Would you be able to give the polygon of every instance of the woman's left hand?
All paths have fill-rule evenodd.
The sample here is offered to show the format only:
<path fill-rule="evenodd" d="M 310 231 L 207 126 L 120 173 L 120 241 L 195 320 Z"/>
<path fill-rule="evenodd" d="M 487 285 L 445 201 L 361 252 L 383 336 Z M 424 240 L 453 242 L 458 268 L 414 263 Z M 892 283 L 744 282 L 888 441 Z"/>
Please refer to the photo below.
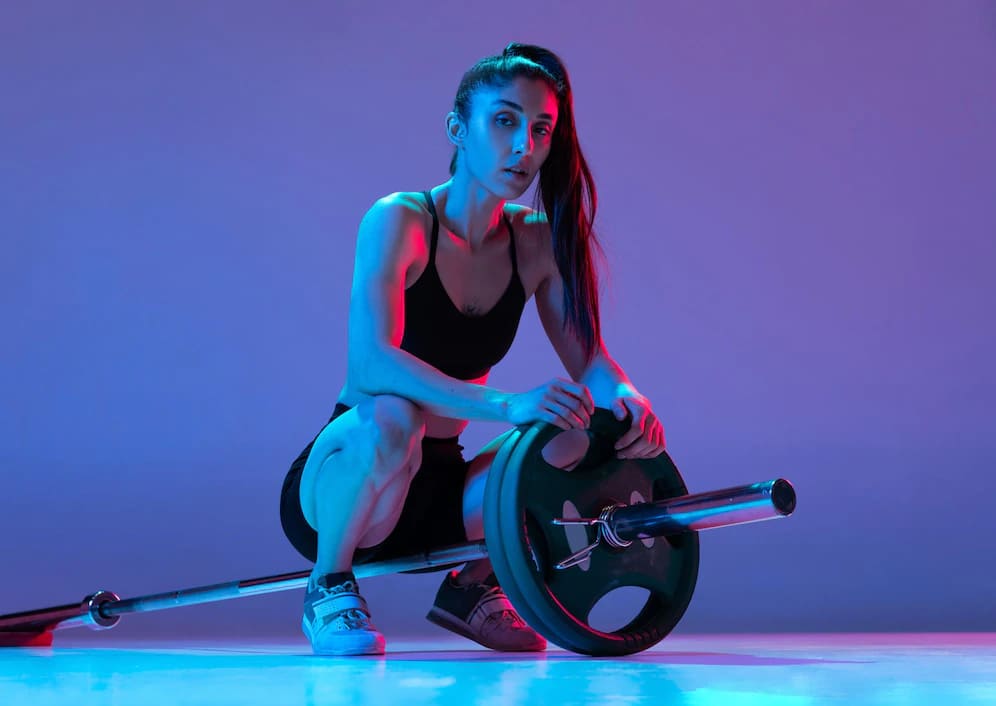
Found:
<path fill-rule="evenodd" d="M 615 443 L 618 458 L 654 458 L 665 450 L 665 436 L 663 426 L 653 411 L 647 398 L 638 394 L 618 396 L 612 404 L 612 410 L 618 420 L 623 420 L 629 414 L 632 420 L 631 428 Z"/>

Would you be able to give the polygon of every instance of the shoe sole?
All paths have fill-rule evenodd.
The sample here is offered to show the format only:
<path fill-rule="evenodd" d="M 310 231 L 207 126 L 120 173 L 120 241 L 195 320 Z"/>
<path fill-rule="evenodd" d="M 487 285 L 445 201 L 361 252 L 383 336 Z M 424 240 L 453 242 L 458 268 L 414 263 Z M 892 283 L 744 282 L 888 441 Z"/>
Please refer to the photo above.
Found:
<path fill-rule="evenodd" d="M 352 656 L 375 655 L 385 655 L 386 642 L 382 635 L 373 639 L 373 644 L 368 638 L 359 644 L 350 645 L 339 648 L 330 647 L 316 648 L 306 621 L 302 618 L 302 629 L 312 646 L 314 654 L 324 656 Z"/>
<path fill-rule="evenodd" d="M 539 652 L 546 650 L 546 643 L 534 643 L 519 647 L 497 646 L 483 642 L 463 621 L 446 611 L 433 607 L 426 616 L 427 620 L 441 627 L 473 641 L 489 649 L 506 652 Z"/>

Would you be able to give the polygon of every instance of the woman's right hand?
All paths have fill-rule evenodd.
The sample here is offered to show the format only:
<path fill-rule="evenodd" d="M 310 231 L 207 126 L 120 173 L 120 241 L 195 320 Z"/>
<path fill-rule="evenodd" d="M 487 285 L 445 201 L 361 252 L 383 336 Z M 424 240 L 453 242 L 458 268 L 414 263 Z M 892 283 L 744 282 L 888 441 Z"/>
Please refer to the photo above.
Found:
<path fill-rule="evenodd" d="M 590 417 L 594 410 L 593 399 L 587 387 L 579 383 L 561 378 L 556 378 L 528 392 L 513 394 L 508 401 L 507 411 L 508 421 L 514 425 L 526 424 L 541 421 L 550 423 L 564 430 L 587 428 L 590 423 Z"/>

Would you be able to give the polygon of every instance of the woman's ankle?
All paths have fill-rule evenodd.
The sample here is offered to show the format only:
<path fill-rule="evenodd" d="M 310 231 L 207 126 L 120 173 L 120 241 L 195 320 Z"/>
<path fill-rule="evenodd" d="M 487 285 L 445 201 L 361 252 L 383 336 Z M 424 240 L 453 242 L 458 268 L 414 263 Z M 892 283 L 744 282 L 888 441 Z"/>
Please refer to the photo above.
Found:
<path fill-rule="evenodd" d="M 309 579 L 309 583 L 325 586 L 327 588 L 343 584 L 347 581 L 351 581 L 356 583 L 356 579 L 351 568 L 326 570 L 325 568 L 320 569 L 316 566 L 312 571 Z"/>
<path fill-rule="evenodd" d="M 493 571 L 490 561 L 486 558 L 467 563 L 453 578 L 454 583 L 459 586 L 464 586 L 483 583 L 492 573 Z"/>

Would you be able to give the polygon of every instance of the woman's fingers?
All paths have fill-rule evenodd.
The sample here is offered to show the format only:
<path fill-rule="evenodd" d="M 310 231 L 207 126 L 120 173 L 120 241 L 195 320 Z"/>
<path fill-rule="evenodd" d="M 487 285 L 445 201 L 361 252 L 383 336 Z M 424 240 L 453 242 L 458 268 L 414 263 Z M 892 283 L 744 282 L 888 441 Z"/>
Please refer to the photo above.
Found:
<path fill-rule="evenodd" d="M 552 392 L 558 396 L 561 402 L 566 404 L 588 423 L 590 423 L 590 418 L 594 410 L 594 405 L 591 399 L 590 393 L 584 385 L 562 381 L 560 385 L 553 388 Z"/>
<path fill-rule="evenodd" d="M 576 410 L 576 405 L 570 401 L 574 399 L 567 396 L 563 396 L 559 398 L 549 398 L 545 400 L 545 408 L 561 417 L 571 428 L 585 428 L 587 425 L 587 420 L 580 415 L 584 414 L 583 410 Z"/>
<path fill-rule="evenodd" d="M 619 439 L 615 444 L 615 448 L 620 454 L 624 452 L 628 454 L 632 451 L 634 446 L 643 438 L 642 420 L 638 419 L 634 419 L 633 423 L 630 428 Z"/>
<path fill-rule="evenodd" d="M 563 430 L 589 428 L 594 405 L 587 387 L 569 380 L 557 379 L 534 392 L 544 391 L 535 412 L 541 420 L 552 424 Z M 663 426 L 654 414 L 648 410 L 627 405 L 632 419 L 631 426 L 615 444 L 617 458 L 625 459 L 654 458 L 665 449 L 665 438 Z"/>
<path fill-rule="evenodd" d="M 643 458 L 645 454 L 653 447 L 644 437 L 640 437 L 628 446 L 621 449 L 617 452 L 617 457 L 622 458 Z"/>
<path fill-rule="evenodd" d="M 621 458 L 652 458 L 658 456 L 665 449 L 665 440 L 663 427 L 657 419 L 646 426 L 646 431 L 629 444 L 618 450 L 617 455 Z"/>
<path fill-rule="evenodd" d="M 656 423 L 654 438 L 654 442 L 655 448 L 650 452 L 650 457 L 654 457 L 663 452 L 666 447 L 666 441 L 664 429 L 659 420 Z"/>
<path fill-rule="evenodd" d="M 589 416 L 594 412 L 594 403 L 589 390 L 585 385 L 570 380 L 560 379 L 554 380 L 554 385 L 562 391 L 577 399 Z"/>
<path fill-rule="evenodd" d="M 571 429 L 571 427 L 569 423 L 559 415 L 551 411 L 543 410 L 539 416 L 542 421 L 552 424 L 565 431 Z"/>
<path fill-rule="evenodd" d="M 565 393 L 562 393 L 553 398 L 556 402 L 570 410 L 571 414 L 579 420 L 582 428 L 587 428 L 590 424 L 591 416 L 581 401 L 574 397 Z"/>
<path fill-rule="evenodd" d="M 646 451 L 649 444 L 646 433 L 649 429 L 647 413 L 640 414 L 629 407 L 632 418 L 630 429 L 625 432 L 616 443 L 617 456 L 621 458 L 634 458 Z"/>

